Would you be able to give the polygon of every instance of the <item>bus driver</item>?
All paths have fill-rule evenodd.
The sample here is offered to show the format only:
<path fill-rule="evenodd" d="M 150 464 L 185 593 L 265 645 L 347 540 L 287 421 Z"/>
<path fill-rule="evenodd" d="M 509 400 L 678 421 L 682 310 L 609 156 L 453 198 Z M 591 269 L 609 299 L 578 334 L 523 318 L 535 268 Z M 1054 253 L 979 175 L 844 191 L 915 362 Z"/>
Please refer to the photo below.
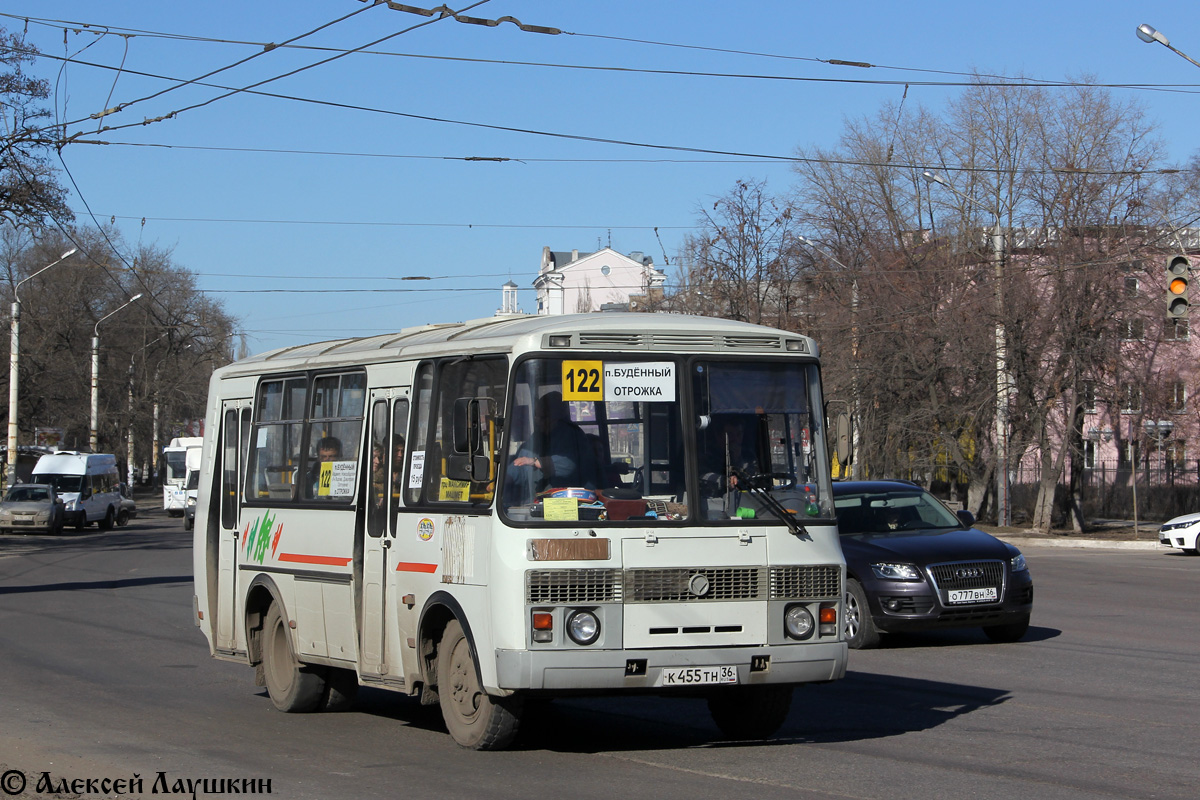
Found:
<path fill-rule="evenodd" d="M 572 421 L 560 392 L 552 391 L 542 396 L 535 405 L 533 429 L 530 436 L 518 450 L 510 468 L 506 480 L 505 503 L 511 506 L 531 503 L 536 494 L 551 488 L 573 487 L 596 488 L 594 450 L 582 429 Z"/>

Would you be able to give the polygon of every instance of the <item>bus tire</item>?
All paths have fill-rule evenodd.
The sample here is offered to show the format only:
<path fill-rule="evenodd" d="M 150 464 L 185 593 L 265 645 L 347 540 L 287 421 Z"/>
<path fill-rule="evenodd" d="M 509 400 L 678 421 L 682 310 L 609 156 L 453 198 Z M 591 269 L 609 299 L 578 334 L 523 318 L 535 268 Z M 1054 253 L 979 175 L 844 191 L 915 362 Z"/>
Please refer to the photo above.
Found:
<path fill-rule="evenodd" d="M 326 669 L 325 680 L 325 690 L 320 703 L 320 710 L 327 712 L 337 712 L 347 710 L 352 706 L 358 690 L 358 678 L 354 670 L 333 667 Z"/>
<path fill-rule="evenodd" d="M 493 750 L 505 748 L 514 740 L 519 728 L 521 704 L 520 699 L 491 697 L 487 694 L 480 683 L 471 647 L 458 620 L 450 620 L 442 635 L 437 652 L 437 692 L 444 721 L 451 736 L 462 747 L 477 750 Z"/>
<path fill-rule="evenodd" d="M 708 695 L 708 705 L 710 713 L 717 726 L 727 738 L 737 740 L 764 739 L 773 735 L 785 722 L 791 707 L 793 687 L 789 685 L 733 686 L 715 690 Z"/>
<path fill-rule="evenodd" d="M 99 523 L 99 529 L 106 531 L 111 530 L 114 526 L 115 515 L 111 506 L 106 511 L 105 515 Z"/>
<path fill-rule="evenodd" d="M 300 664 L 293 654 L 288 629 L 278 604 L 273 602 L 266 616 L 262 634 L 262 657 L 264 677 L 269 696 L 278 710 L 291 713 L 307 713 L 318 709 L 324 696 L 326 682 L 322 671 L 316 668 Z"/>
<path fill-rule="evenodd" d="M 80 511 L 77 516 L 75 522 L 75 526 L 77 530 L 83 530 L 87 527 L 88 523 L 86 511 Z"/>

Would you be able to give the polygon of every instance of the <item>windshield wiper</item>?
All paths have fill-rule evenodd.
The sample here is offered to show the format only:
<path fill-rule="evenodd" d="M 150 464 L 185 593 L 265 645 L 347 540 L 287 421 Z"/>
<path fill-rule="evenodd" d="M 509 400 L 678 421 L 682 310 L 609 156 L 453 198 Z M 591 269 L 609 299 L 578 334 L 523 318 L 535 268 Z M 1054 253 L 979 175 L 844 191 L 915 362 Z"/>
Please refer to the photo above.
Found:
<path fill-rule="evenodd" d="M 791 511 L 786 508 L 754 479 L 759 476 L 745 476 L 735 469 L 731 473 L 738 479 L 739 485 L 745 485 L 747 491 L 761 503 L 764 507 L 785 524 L 793 535 L 809 537 L 808 532 Z"/>

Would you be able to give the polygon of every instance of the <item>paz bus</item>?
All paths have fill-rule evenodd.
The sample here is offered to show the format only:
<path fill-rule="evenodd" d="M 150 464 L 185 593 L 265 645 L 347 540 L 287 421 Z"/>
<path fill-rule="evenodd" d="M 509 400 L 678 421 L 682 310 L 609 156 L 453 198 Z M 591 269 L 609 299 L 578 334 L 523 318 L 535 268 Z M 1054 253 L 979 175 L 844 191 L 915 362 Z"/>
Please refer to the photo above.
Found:
<path fill-rule="evenodd" d="M 716 726 L 729 738 L 766 738 L 783 725 L 795 685 L 841 679 L 848 657 L 842 622 L 845 568 L 834 518 L 817 346 L 805 336 L 751 324 L 681 315 L 595 313 L 557 316 L 505 316 L 274 350 L 221 368 L 211 376 L 194 534 L 194 617 L 216 658 L 248 664 L 280 711 L 303 712 L 345 708 L 361 684 L 406 693 L 440 709 L 453 740 L 470 749 L 499 749 L 511 743 L 529 701 L 578 694 L 656 693 L 705 699 Z"/>

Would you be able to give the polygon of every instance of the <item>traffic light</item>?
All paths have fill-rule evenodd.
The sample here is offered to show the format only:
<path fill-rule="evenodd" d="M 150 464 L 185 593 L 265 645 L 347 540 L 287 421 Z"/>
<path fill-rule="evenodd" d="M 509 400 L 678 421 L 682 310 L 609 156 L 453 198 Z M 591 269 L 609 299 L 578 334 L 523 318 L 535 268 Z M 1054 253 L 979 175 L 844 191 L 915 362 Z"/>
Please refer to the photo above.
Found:
<path fill-rule="evenodd" d="M 1189 311 L 1189 303 L 1188 292 L 1190 272 L 1190 262 L 1187 256 L 1182 255 L 1170 256 L 1166 262 L 1167 290 L 1167 316 L 1170 320 L 1186 317 Z"/>

